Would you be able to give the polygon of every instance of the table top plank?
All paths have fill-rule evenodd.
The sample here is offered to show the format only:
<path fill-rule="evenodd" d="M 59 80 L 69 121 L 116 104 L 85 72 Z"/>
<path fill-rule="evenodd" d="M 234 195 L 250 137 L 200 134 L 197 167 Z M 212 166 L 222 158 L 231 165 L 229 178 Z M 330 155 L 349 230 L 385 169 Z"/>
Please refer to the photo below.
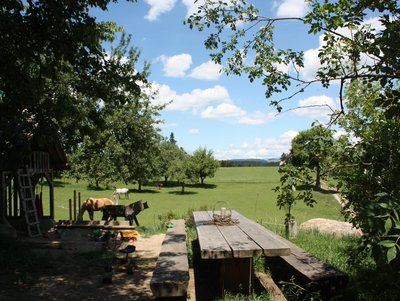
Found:
<path fill-rule="evenodd" d="M 222 234 L 232 250 L 232 254 L 234 258 L 246 258 L 251 257 L 258 256 L 263 254 L 263 250 L 244 232 L 236 225 L 224 225 L 220 226 L 217 226 L 219 230 Z"/>
<path fill-rule="evenodd" d="M 253 221 L 246 218 L 240 214 L 235 211 L 232 211 L 232 218 L 240 220 L 237 226 L 253 240 L 263 251 L 263 256 L 281 256 L 290 255 L 291 251 L 289 246 L 276 234 L 274 232 L 267 229 L 261 225 Z"/>
<path fill-rule="evenodd" d="M 221 233 L 218 229 L 216 225 L 210 224 L 211 216 L 208 212 L 204 211 L 193 212 L 195 222 L 200 246 L 201 254 L 201 258 L 206 259 L 219 259 L 228 258 L 232 257 L 232 251 L 230 247 Z"/>
<path fill-rule="evenodd" d="M 290 246 L 285 243 L 278 235 L 253 221 L 246 218 L 236 211 L 232 211 L 232 219 L 238 219 L 239 223 L 232 225 L 223 225 L 219 226 L 212 223 L 213 212 L 209 211 L 198 211 L 193 213 L 199 240 L 201 255 L 203 259 L 243 258 L 262 255 L 267 256 L 284 256 L 290 254 Z"/>

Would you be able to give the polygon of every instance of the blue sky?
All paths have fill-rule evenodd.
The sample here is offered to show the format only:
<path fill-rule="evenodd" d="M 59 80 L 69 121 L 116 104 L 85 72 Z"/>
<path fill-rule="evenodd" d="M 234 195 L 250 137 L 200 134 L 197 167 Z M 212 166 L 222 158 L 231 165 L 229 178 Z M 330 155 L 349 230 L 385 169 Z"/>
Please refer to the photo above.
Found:
<path fill-rule="evenodd" d="M 328 91 L 319 85 L 312 86 L 303 93 L 284 103 L 284 109 L 289 109 L 299 106 L 308 106 L 308 108 L 292 110 L 279 114 L 269 104 L 270 100 L 264 97 L 264 88 L 259 81 L 249 82 L 245 74 L 241 77 L 227 76 L 220 72 L 221 67 L 212 63 L 203 43 L 207 33 L 202 33 L 183 25 L 183 21 L 196 7 L 193 0 L 139 0 L 138 3 L 121 2 L 110 5 L 107 12 L 94 11 L 98 21 L 112 20 L 123 26 L 126 32 L 132 34 L 132 44 L 141 50 L 141 58 L 151 63 L 151 71 L 150 80 L 159 92 L 154 102 L 159 103 L 174 101 L 161 112 L 161 117 L 164 122 L 161 127 L 162 135 L 168 137 L 172 131 L 178 144 L 190 153 L 200 147 L 211 149 L 217 159 L 252 158 L 276 158 L 290 149 L 290 140 L 300 131 L 309 128 L 315 120 L 327 122 L 330 111 L 327 107 L 309 108 L 314 104 L 326 104 L 335 109 L 338 105 L 338 85 L 334 83 Z M 318 66 L 317 53 L 322 41 L 321 36 L 307 35 L 307 28 L 295 21 L 289 21 L 277 27 L 276 38 L 278 47 L 305 51 L 305 68 L 299 71 L 302 77 L 308 79 L 312 78 Z M 303 0 L 251 1 L 266 15 L 273 17 L 302 17 L 307 11 Z M 281 98 L 289 95 L 282 94 L 276 97 Z"/>

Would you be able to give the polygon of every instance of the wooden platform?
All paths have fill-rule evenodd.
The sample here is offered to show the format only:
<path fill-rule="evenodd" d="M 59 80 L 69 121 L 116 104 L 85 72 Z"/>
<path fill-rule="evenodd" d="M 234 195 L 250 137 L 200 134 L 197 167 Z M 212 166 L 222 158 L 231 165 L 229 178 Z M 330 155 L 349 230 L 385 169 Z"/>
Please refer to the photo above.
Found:
<path fill-rule="evenodd" d="M 189 280 L 189 268 L 187 252 L 185 222 L 182 218 L 181 220 L 172 220 L 171 222 L 175 226 L 168 229 L 162 244 L 161 249 L 151 281 L 150 286 L 154 296 L 158 298 L 162 298 L 179 297 L 186 298 L 188 290 Z"/>
<path fill-rule="evenodd" d="M 129 221 L 108 221 L 110 222 L 104 221 L 77 221 L 61 220 L 54 226 L 57 228 L 63 229 L 74 228 L 91 228 L 96 229 L 119 230 L 132 230 L 136 228 L 136 226 L 131 226 L 129 225 Z"/>

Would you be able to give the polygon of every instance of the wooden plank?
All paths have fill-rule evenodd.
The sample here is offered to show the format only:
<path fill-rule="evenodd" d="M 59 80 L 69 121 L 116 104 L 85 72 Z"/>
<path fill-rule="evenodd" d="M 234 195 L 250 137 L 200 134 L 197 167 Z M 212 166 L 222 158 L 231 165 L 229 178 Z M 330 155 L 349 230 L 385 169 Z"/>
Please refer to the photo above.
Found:
<path fill-rule="evenodd" d="M 291 254 L 290 248 L 287 243 L 284 242 L 282 238 L 278 235 L 253 221 L 246 218 L 237 212 L 232 210 L 232 218 L 238 219 L 240 224 L 236 225 L 251 238 L 262 250 L 262 254 L 266 256 L 282 256 Z"/>
<path fill-rule="evenodd" d="M 241 258 L 252 257 L 262 255 L 262 250 L 259 245 L 256 244 L 249 235 L 242 230 L 237 224 L 227 225 L 216 226 L 221 233 L 232 250 L 233 258 Z M 212 216 L 212 212 L 208 213 Z M 236 213 L 237 216 L 240 215 Z"/>
<path fill-rule="evenodd" d="M 305 277 L 312 281 L 318 281 L 332 277 L 333 278 L 347 278 L 347 274 L 335 268 L 329 264 L 321 261 L 321 260 L 305 251 L 289 241 L 285 242 L 290 246 L 291 250 L 291 256 L 282 257 L 282 260 L 286 261 L 288 264 L 298 271 Z"/>
<path fill-rule="evenodd" d="M 184 220 L 172 220 L 174 227 L 168 229 L 161 247 L 161 251 L 156 264 L 150 284 L 151 289 L 155 297 L 173 297 L 186 296 L 189 283 L 189 267 L 187 254 L 186 237 L 185 225 Z"/>
<path fill-rule="evenodd" d="M 276 284 L 272 278 L 268 275 L 264 273 L 260 272 L 256 272 L 255 274 L 258 279 L 260 283 L 264 288 L 267 291 L 273 296 L 273 300 L 276 301 L 287 301 L 287 300 L 280 289 Z"/>
<path fill-rule="evenodd" d="M 63 220 L 65 221 L 60 221 L 54 226 L 57 228 L 63 229 L 74 228 L 86 228 L 97 229 L 118 230 L 132 230 L 136 228 L 135 226 L 131 226 L 129 225 L 129 221 L 109 221 L 111 222 L 103 221 L 86 221 L 74 222 L 67 220 Z"/>
<path fill-rule="evenodd" d="M 219 231 L 216 225 L 210 224 L 211 217 L 209 213 L 204 211 L 197 211 L 193 213 L 196 226 L 199 242 L 201 254 L 201 259 L 219 259 L 232 257 L 232 251 L 230 247 L 223 236 Z"/>

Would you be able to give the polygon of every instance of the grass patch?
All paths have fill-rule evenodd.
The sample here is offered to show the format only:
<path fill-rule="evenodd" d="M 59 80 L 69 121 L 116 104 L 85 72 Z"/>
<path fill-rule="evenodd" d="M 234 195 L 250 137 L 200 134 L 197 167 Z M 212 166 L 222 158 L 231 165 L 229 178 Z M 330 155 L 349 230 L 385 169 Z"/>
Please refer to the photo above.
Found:
<path fill-rule="evenodd" d="M 143 186 L 143 191 L 139 192 L 136 185 L 128 185 L 121 183 L 113 183 L 112 186 L 119 187 L 126 187 L 130 189 L 130 199 L 120 199 L 119 204 L 126 205 L 139 200 L 148 201 L 150 208 L 142 212 L 138 216 L 141 226 L 148 228 L 160 228 L 160 221 L 159 216 L 172 212 L 173 216 L 180 217 L 192 208 L 203 208 L 214 209 L 216 203 L 222 201 L 227 203 L 230 208 L 253 220 L 261 222 L 265 225 L 270 224 L 283 224 L 285 212 L 276 208 L 276 193 L 271 189 L 279 184 L 279 175 L 277 167 L 232 167 L 230 168 L 219 168 L 214 178 L 206 179 L 205 185 L 187 185 L 185 194 L 181 194 L 179 186 L 168 185 L 160 189 L 155 185 Z M 80 192 L 82 202 L 89 197 L 105 197 L 112 198 L 113 188 L 98 190 L 88 189 L 87 182 L 81 181 L 77 183 L 71 179 L 61 179 L 55 189 L 55 220 L 69 219 L 69 209 L 68 200 L 73 198 L 74 192 Z M 298 224 L 306 220 L 318 217 L 336 219 L 342 219 L 338 202 L 331 195 L 318 192 L 314 192 L 317 204 L 314 208 L 310 208 L 301 203 L 295 204 L 293 212 Z M 48 200 L 44 199 L 43 203 L 45 214 L 49 211 L 48 206 Z M 46 192 L 47 186 L 37 188 L 43 190 L 43 197 L 48 196 Z M 101 212 L 95 212 L 94 219 L 101 219 Z M 87 220 L 87 214 L 83 217 Z"/>
<path fill-rule="evenodd" d="M 316 231 L 311 232 L 305 231 L 300 231 L 297 236 L 292 242 L 324 261 L 345 272 L 349 275 L 349 282 L 347 286 L 334 300 L 363 300 L 367 301 L 382 300 L 398 300 L 398 292 L 400 288 L 400 276 L 398 271 L 379 270 L 372 258 L 371 252 L 367 251 L 361 251 L 359 248 L 360 238 L 349 236 L 339 236 L 322 234 Z M 298 291 L 307 290 L 307 288 L 301 288 L 289 283 L 285 286 L 293 291 L 297 289 Z M 318 295 L 309 294 L 316 300 L 318 300 Z"/>
<path fill-rule="evenodd" d="M 249 296 L 245 296 L 241 294 L 237 294 L 225 293 L 223 297 L 216 300 L 217 301 L 273 301 L 274 299 L 272 295 L 265 292 L 259 294 L 253 293 Z"/>

